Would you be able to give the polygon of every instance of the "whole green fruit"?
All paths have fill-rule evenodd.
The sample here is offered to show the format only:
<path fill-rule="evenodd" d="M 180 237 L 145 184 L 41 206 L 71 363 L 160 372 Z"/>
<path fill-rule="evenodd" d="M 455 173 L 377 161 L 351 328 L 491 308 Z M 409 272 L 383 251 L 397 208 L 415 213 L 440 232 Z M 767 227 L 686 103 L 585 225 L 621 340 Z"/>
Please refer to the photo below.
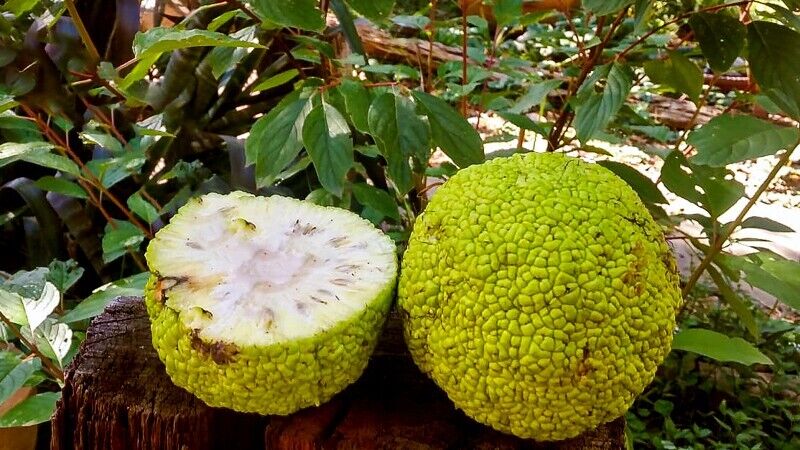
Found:
<path fill-rule="evenodd" d="M 415 225 L 403 260 L 398 291 L 406 341 L 417 365 L 445 391 L 457 407 L 476 420 L 501 431 L 536 440 L 559 440 L 569 438 L 621 416 L 650 382 L 670 348 L 676 312 L 681 300 L 676 264 L 660 229 L 636 194 L 625 182 L 603 167 L 554 153 L 531 154 L 496 159 L 460 171 L 439 189 Z"/>

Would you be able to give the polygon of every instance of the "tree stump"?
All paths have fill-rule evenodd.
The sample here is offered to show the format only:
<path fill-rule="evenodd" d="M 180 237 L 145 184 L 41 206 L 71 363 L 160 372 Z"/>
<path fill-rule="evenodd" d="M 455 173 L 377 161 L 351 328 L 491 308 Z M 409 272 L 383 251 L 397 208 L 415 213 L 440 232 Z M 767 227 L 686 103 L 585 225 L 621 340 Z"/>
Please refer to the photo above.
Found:
<path fill-rule="evenodd" d="M 62 397 L 52 420 L 53 432 L 52 450 L 191 450 L 234 449 L 240 450 L 385 449 L 619 449 L 624 448 L 624 421 L 619 419 L 572 440 L 553 443 L 535 443 L 496 432 L 471 420 L 455 408 L 443 392 L 418 371 L 405 351 L 398 320 L 390 320 L 382 341 L 362 378 L 326 404 L 284 417 L 266 417 L 210 407 L 171 383 L 151 344 L 149 321 L 141 297 L 124 297 L 116 300 L 92 324 L 78 354 L 68 369 Z"/>

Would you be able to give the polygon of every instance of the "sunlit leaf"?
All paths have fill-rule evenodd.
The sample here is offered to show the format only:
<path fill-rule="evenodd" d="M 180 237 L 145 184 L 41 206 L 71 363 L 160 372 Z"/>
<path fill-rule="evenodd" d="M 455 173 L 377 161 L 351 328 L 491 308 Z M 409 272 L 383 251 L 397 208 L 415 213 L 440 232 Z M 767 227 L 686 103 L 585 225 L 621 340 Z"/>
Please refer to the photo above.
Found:
<path fill-rule="evenodd" d="M 692 163 L 717 167 L 721 167 L 729 164 L 774 154 L 783 149 L 793 148 L 800 140 L 800 130 L 794 127 L 785 127 L 747 115 L 735 115 L 726 114 L 715 117 L 700 128 L 690 133 L 687 142 L 697 149 L 697 154 L 690 159 Z"/>
<path fill-rule="evenodd" d="M 394 6 L 395 0 L 347 0 L 347 3 L 356 11 L 369 19 L 378 21 L 388 18 Z"/>
<path fill-rule="evenodd" d="M 336 196 L 341 197 L 344 183 L 345 176 L 353 164 L 353 143 L 350 133 L 350 129 L 341 113 L 332 106 L 324 102 L 311 110 L 305 120 L 302 131 L 303 143 L 313 162 L 316 173 L 323 187 Z"/>
<path fill-rule="evenodd" d="M 24 400 L 0 416 L 0 428 L 9 427 L 21 427 L 35 425 L 49 421 L 55 410 L 55 406 L 61 395 L 61 392 L 47 392 L 34 395 Z"/>
<path fill-rule="evenodd" d="M 249 0 L 255 13 L 264 19 L 279 26 L 299 28 L 312 31 L 321 31 L 325 24 L 322 16 L 322 12 L 318 9 L 316 0 Z"/>
<path fill-rule="evenodd" d="M 584 143 L 593 137 L 598 131 L 603 131 L 608 123 L 616 114 L 625 102 L 632 87 L 633 74 L 629 67 L 618 64 L 613 64 L 608 73 L 605 85 L 600 92 L 593 92 L 577 106 L 574 123 L 579 140 Z"/>
<path fill-rule="evenodd" d="M 145 285 L 150 275 L 148 271 L 109 283 L 98 288 L 89 296 L 79 303 L 76 307 L 60 318 L 60 322 L 71 323 L 91 318 L 100 314 L 108 303 L 118 297 L 127 296 L 143 296 Z"/>
<path fill-rule="evenodd" d="M 702 92 L 702 88 L 704 79 L 702 72 L 694 63 L 685 56 L 675 51 L 669 51 L 667 59 L 659 60 L 649 61 L 644 64 L 644 68 L 647 75 L 654 83 L 660 84 L 671 88 L 674 92 L 685 93 L 693 101 L 697 102 Z"/>
<path fill-rule="evenodd" d="M 46 191 L 53 192 L 72 197 L 82 199 L 87 199 L 88 195 L 82 187 L 75 183 L 65 178 L 61 177 L 45 176 L 36 181 L 35 185 L 41 189 Z"/>
<path fill-rule="evenodd" d="M 672 349 L 687 351 L 700 354 L 721 362 L 734 362 L 746 365 L 761 364 L 773 365 L 770 359 L 750 343 L 738 337 L 731 337 L 708 329 L 683 329 L 673 338 Z"/>
<path fill-rule="evenodd" d="M 474 128 L 446 102 L 429 94 L 419 91 L 413 91 L 413 95 L 428 117 L 433 141 L 437 145 L 461 168 L 474 164 L 478 164 L 484 161 L 483 145 L 480 136 Z"/>
<path fill-rule="evenodd" d="M 151 224 L 160 218 L 157 209 L 150 202 L 146 200 L 137 192 L 130 196 L 127 200 L 127 204 L 131 211 L 143 219 L 149 224 Z"/>

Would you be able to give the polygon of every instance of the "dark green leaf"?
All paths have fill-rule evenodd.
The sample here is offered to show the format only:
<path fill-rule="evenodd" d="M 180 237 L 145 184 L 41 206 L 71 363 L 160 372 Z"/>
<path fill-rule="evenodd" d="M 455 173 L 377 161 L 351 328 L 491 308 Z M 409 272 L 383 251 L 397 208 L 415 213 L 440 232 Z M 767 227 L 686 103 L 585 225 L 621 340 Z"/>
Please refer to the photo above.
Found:
<path fill-rule="evenodd" d="M 680 53 L 671 50 L 668 54 L 668 59 L 649 61 L 644 64 L 644 68 L 647 75 L 654 83 L 660 84 L 666 86 L 679 93 L 686 93 L 693 101 L 697 102 L 702 92 L 702 88 L 704 79 L 702 72 L 694 63 L 685 56 Z"/>
<path fill-rule="evenodd" d="M 690 18 L 689 23 L 711 68 L 718 73 L 722 73 L 728 70 L 744 48 L 747 32 L 745 27 L 737 18 L 724 11 L 716 13 L 696 13 Z"/>
<path fill-rule="evenodd" d="M 85 190 L 77 184 L 62 177 L 44 176 L 35 182 L 36 186 L 45 191 L 54 192 L 76 198 L 83 199 L 87 199 L 88 196 Z"/>
<path fill-rule="evenodd" d="M 753 313 L 748 305 L 733 289 L 722 276 L 712 265 L 706 269 L 719 290 L 722 297 L 737 315 L 752 337 L 756 340 L 759 336 L 759 331 Z"/>
<path fill-rule="evenodd" d="M 387 92 L 376 98 L 369 107 L 368 120 L 371 134 L 387 160 L 391 177 L 400 193 L 405 193 L 409 191 L 412 184 L 409 160 L 413 157 L 422 164 L 427 164 L 430 150 L 428 125 L 416 115 L 412 102 L 404 97 L 398 96 L 391 92 Z"/>
<path fill-rule="evenodd" d="M 716 259 L 719 263 L 724 264 L 727 268 L 740 271 L 744 274 L 746 282 L 775 296 L 779 300 L 795 309 L 800 309 L 800 263 L 781 258 L 767 251 L 745 256 L 721 255 Z"/>
<path fill-rule="evenodd" d="M 672 151 L 665 160 L 661 173 L 663 183 L 670 191 L 695 204 L 702 207 L 714 217 L 718 217 L 726 211 L 744 195 L 744 185 L 734 180 L 725 180 L 729 172 L 723 168 L 715 168 L 692 164 L 680 151 Z"/>
<path fill-rule="evenodd" d="M 355 128 L 362 133 L 369 133 L 368 113 L 370 105 L 370 97 L 369 93 L 362 83 L 349 79 L 343 79 L 340 85 L 337 89 L 341 94 L 344 99 L 347 114 L 350 118 Z"/>
<path fill-rule="evenodd" d="M 598 131 L 603 131 L 608 123 L 616 114 L 625 102 L 632 87 L 633 74 L 629 67 L 618 64 L 613 64 L 609 71 L 605 85 L 601 92 L 592 92 L 587 99 L 577 106 L 574 124 L 579 140 L 584 143 L 593 137 Z"/>
<path fill-rule="evenodd" d="M 542 136 L 548 136 L 548 131 L 544 128 L 544 124 L 535 122 L 526 115 L 522 114 L 516 114 L 508 112 L 500 111 L 496 113 L 502 118 L 520 128 L 532 131 Z"/>
<path fill-rule="evenodd" d="M 433 141 L 437 145 L 461 168 L 474 164 L 478 164 L 484 161 L 484 153 L 482 141 L 478 133 L 468 122 L 443 100 L 421 91 L 413 91 L 413 95 L 428 117 Z"/>
<path fill-rule="evenodd" d="M 123 146 L 117 139 L 106 133 L 95 131 L 81 132 L 80 135 L 84 141 L 101 147 L 117 155 L 121 154 L 123 150 Z"/>
<path fill-rule="evenodd" d="M 143 296 L 145 285 L 150 275 L 148 271 L 109 283 L 96 289 L 92 294 L 82 301 L 73 309 L 59 319 L 65 323 L 70 323 L 91 318 L 101 313 L 109 302 L 120 296 Z"/>
<path fill-rule="evenodd" d="M 54 260 L 49 264 L 48 269 L 47 280 L 54 284 L 58 291 L 64 293 L 80 279 L 84 272 L 84 269 L 78 265 L 76 261 L 71 259 L 67 261 Z"/>
<path fill-rule="evenodd" d="M 381 218 L 386 217 L 396 220 L 400 219 L 397 203 L 388 192 L 364 183 L 357 183 L 352 186 L 353 193 L 357 201 L 362 205 L 373 209 L 381 214 Z"/>
<path fill-rule="evenodd" d="M 3 6 L 2 8 L 7 11 L 11 12 L 15 16 L 19 17 L 32 9 L 38 4 L 40 0 L 8 0 Z"/>
<path fill-rule="evenodd" d="M 303 146 L 301 136 L 304 121 L 310 109 L 310 104 L 307 98 L 302 98 L 274 108 L 266 115 L 258 119 L 253 126 L 245 144 L 247 162 L 256 166 L 256 181 L 259 188 L 271 185 L 279 174 L 297 157 Z"/>
<path fill-rule="evenodd" d="M 522 15 L 522 0 L 494 0 L 493 11 L 497 24 L 497 26 L 508 26 L 513 24 L 519 20 Z"/>
<path fill-rule="evenodd" d="M 538 107 L 551 91 L 562 85 L 562 80 L 552 79 L 540 82 L 530 86 L 527 92 L 515 102 L 513 106 L 507 110 L 510 112 L 517 114 L 524 113 L 535 107 Z"/>
<path fill-rule="evenodd" d="M 793 148 L 800 139 L 800 132 L 797 128 L 781 126 L 747 115 L 735 115 L 725 114 L 716 117 L 700 128 L 692 132 L 686 141 L 697 149 L 697 154 L 691 159 L 692 163 L 718 167 L 722 167 L 729 164 L 774 154 L 783 149 Z"/>
<path fill-rule="evenodd" d="M 280 86 L 289 82 L 299 75 L 299 71 L 296 69 L 289 69 L 289 70 L 279 73 L 260 82 L 253 87 L 251 91 L 256 92 L 271 89 Z"/>
<path fill-rule="evenodd" d="M 655 0 L 636 0 L 634 8 L 635 12 L 634 27 L 634 33 L 637 34 L 641 33 L 648 23 L 653 14 Z"/>
<path fill-rule="evenodd" d="M 347 2 L 355 11 L 372 20 L 379 21 L 387 18 L 391 12 L 394 6 L 395 0 L 347 0 Z"/>
<path fill-rule="evenodd" d="M 325 23 L 322 16 L 322 12 L 318 9 L 316 0 L 250 0 L 253 10 L 262 18 L 277 25 L 285 27 L 291 27 L 314 31 L 321 31 L 324 27 Z"/>
<path fill-rule="evenodd" d="M 796 119 L 800 119 L 800 79 L 798 75 L 800 71 L 800 33 L 784 26 L 768 22 L 756 21 L 748 25 L 748 56 L 752 72 L 762 91 L 789 115 Z"/>
<path fill-rule="evenodd" d="M 635 0 L 583 0 L 583 7 L 597 15 L 597 16 L 601 16 L 616 13 L 620 11 L 625 7 L 633 3 Z"/>
<path fill-rule="evenodd" d="M 257 43 L 239 40 L 225 34 L 203 30 L 193 29 L 189 30 L 169 27 L 156 27 L 143 32 L 137 33 L 133 43 L 133 50 L 136 57 L 142 59 L 152 55 L 159 55 L 166 52 L 184 48 L 203 46 L 226 47 L 264 47 Z"/>
<path fill-rule="evenodd" d="M 119 220 L 114 220 L 114 226 L 110 223 L 106 225 L 105 232 L 102 240 L 103 258 L 104 262 L 108 263 L 115 260 L 125 254 L 128 248 L 137 249 L 139 244 L 144 240 L 144 236 L 141 230 L 130 222 Z"/>
<path fill-rule="evenodd" d="M 672 345 L 673 349 L 687 351 L 700 354 L 721 362 L 735 362 L 746 365 L 761 364 L 773 365 L 770 359 L 749 342 L 737 337 L 730 337 L 714 331 L 703 329 L 683 329 L 674 337 Z"/>
<path fill-rule="evenodd" d="M 39 358 L 35 358 L 21 362 L 12 369 L 4 376 L 0 380 L 0 404 L 6 401 L 15 392 L 24 385 L 27 380 L 38 370 L 41 368 L 41 362 Z"/>
<path fill-rule="evenodd" d="M 49 152 L 54 146 L 48 143 L 35 141 L 22 143 L 8 142 L 0 144 L 0 167 L 18 161 L 24 161 L 41 166 L 58 170 L 76 176 L 80 176 L 80 170 L 74 162 L 62 156 Z"/>
<path fill-rule="evenodd" d="M 149 224 L 151 224 L 160 218 L 156 208 L 150 202 L 146 200 L 137 192 L 128 197 L 127 204 L 131 211 L 143 219 Z"/>
<path fill-rule="evenodd" d="M 743 221 L 740 226 L 743 228 L 756 228 L 774 232 L 789 232 L 787 233 L 795 232 L 795 230 L 788 226 L 771 219 L 763 217 L 752 216 Z"/>
<path fill-rule="evenodd" d="M 330 192 L 338 197 L 342 196 L 344 180 L 347 173 L 353 165 L 353 144 L 348 124 L 340 112 L 330 105 L 324 102 L 313 108 L 306 118 L 302 131 L 303 142 L 313 162 L 316 173 L 323 187 Z"/>
<path fill-rule="evenodd" d="M 24 400 L 12 408 L 0 417 L 0 428 L 9 427 L 21 427 L 35 425 L 49 421 L 55 409 L 56 403 L 61 396 L 61 392 L 46 392 L 35 395 Z"/>
<path fill-rule="evenodd" d="M 654 182 L 635 169 L 625 164 L 612 161 L 599 161 L 598 164 L 608 169 L 625 181 L 635 190 L 643 202 L 657 204 L 668 204 L 667 200 L 663 195 Z"/>

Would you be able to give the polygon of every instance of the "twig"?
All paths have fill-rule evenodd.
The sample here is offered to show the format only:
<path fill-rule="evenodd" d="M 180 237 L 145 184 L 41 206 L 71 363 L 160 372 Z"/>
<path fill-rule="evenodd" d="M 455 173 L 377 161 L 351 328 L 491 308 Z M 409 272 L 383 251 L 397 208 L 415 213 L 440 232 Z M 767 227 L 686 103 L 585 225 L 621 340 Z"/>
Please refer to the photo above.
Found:
<path fill-rule="evenodd" d="M 65 0 L 64 3 L 75 26 L 91 57 L 95 64 L 100 61 L 101 57 L 90 36 L 76 8 L 74 0 Z"/>
<path fill-rule="evenodd" d="M 434 36 L 436 29 L 435 23 L 438 0 L 431 0 L 429 15 L 429 27 L 428 42 L 429 44 L 427 60 L 427 71 L 426 80 L 428 87 L 425 92 L 428 92 L 433 88 L 432 83 L 432 62 L 433 50 Z"/>
<path fill-rule="evenodd" d="M 468 82 L 467 59 L 468 61 L 467 52 L 468 35 L 467 18 L 467 7 L 462 10 L 462 49 L 462 91 Z M 461 98 L 461 113 L 466 119 L 467 113 L 467 97 L 466 95 Z"/>
<path fill-rule="evenodd" d="M 692 290 L 702 274 L 709 266 L 722 249 L 724 244 L 729 238 L 734 231 L 742 222 L 747 214 L 780 171 L 788 162 L 793 152 L 800 144 L 800 139 L 779 158 L 778 162 L 758 188 L 738 215 L 722 233 L 717 239 L 714 239 L 708 252 L 694 271 L 684 286 L 682 293 L 684 297 Z"/>

